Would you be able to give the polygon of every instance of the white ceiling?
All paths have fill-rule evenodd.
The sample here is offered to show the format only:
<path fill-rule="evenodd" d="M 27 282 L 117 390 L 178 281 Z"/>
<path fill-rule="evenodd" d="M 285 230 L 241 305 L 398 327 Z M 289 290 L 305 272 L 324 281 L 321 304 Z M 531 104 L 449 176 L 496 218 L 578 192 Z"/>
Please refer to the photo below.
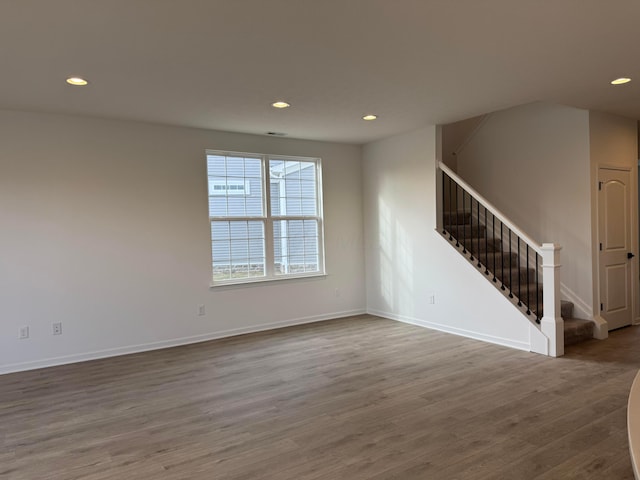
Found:
<path fill-rule="evenodd" d="M 640 0 L 0 0 L 0 108 L 70 113 L 263 134 L 268 131 L 286 132 L 289 137 L 356 143 L 362 143 L 429 124 L 447 123 L 538 99 L 640 118 Z M 64 79 L 71 74 L 86 76 L 92 83 L 84 88 L 66 86 Z M 637 81 L 614 88 L 608 82 L 617 76 L 630 76 Z M 269 103 L 284 98 L 293 107 L 275 111 Z M 360 116 L 370 112 L 380 115 L 376 122 L 364 122 Z"/>

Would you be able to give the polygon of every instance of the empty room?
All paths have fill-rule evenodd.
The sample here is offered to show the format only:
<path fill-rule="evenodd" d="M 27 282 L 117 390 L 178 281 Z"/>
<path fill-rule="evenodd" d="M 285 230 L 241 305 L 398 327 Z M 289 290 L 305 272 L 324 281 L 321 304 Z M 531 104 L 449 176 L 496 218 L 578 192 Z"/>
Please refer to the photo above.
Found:
<path fill-rule="evenodd" d="M 638 210 L 639 67 L 633 47 L 640 42 L 640 4 L 634 1 L 560 0 L 555 2 L 366 0 L 0 0 L 0 251 L 0 478 L 9 480 L 284 479 L 633 479 L 640 446 L 640 316 Z"/>

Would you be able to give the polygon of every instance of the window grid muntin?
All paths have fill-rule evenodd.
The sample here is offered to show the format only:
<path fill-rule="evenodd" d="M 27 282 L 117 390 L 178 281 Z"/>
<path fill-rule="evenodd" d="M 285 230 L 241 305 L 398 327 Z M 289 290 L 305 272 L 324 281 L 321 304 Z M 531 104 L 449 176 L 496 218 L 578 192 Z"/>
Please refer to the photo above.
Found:
<path fill-rule="evenodd" d="M 214 281 L 233 280 L 245 278 L 264 277 L 265 254 L 264 247 L 264 219 L 254 219 L 250 220 L 242 219 L 212 219 L 211 223 L 212 237 L 212 264 Z M 214 236 L 214 230 L 222 227 L 231 233 L 228 236 L 219 240 Z M 216 251 L 220 253 L 221 258 L 215 258 Z M 221 253 L 226 249 L 226 256 Z"/>
<path fill-rule="evenodd" d="M 261 157 L 255 155 L 220 152 L 212 153 L 207 152 L 207 168 L 209 195 L 209 209 L 210 215 L 215 217 L 242 216 L 264 216 L 263 187 L 264 176 L 262 167 L 263 161 Z M 246 193 L 241 195 L 231 193 L 229 186 L 239 183 L 248 184 L 249 188 L 245 188 Z M 223 193 L 210 190 L 216 183 L 224 183 L 227 187 Z M 248 170 L 247 163 L 253 163 L 253 167 Z M 216 165 L 216 161 L 221 161 L 222 165 Z M 250 170 L 257 171 L 257 174 L 252 174 Z M 253 209 L 259 206 L 259 210 Z"/>
<path fill-rule="evenodd" d="M 302 219 L 285 219 L 273 220 L 281 225 L 278 231 L 280 235 L 274 239 L 274 243 L 280 245 L 280 252 L 276 252 L 275 258 L 276 271 L 276 275 L 300 274 L 298 273 L 316 272 L 320 269 L 319 238 L 319 222 L 315 219 L 309 217 Z"/>

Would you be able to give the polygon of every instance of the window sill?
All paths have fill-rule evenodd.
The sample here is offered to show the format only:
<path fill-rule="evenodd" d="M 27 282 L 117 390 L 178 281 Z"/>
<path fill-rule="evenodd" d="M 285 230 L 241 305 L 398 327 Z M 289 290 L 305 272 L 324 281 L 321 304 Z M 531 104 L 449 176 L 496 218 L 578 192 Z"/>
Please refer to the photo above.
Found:
<path fill-rule="evenodd" d="M 257 286 L 274 283 L 319 279 L 327 277 L 327 273 L 310 273 L 312 274 L 289 275 L 281 277 L 275 277 L 265 278 L 261 277 L 248 279 L 224 281 L 225 282 L 213 282 L 209 285 L 211 289 L 226 289 L 248 287 Z"/>

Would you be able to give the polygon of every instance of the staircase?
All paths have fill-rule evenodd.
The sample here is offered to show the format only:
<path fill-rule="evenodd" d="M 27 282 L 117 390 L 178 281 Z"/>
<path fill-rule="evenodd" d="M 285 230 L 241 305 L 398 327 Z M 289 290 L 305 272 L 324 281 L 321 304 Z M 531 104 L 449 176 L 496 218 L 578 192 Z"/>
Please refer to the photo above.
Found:
<path fill-rule="evenodd" d="M 443 212 L 443 235 L 483 273 L 508 297 L 517 300 L 517 305 L 538 324 L 542 316 L 543 295 L 537 255 L 530 260 L 531 255 L 527 246 L 526 253 L 520 250 L 520 242 L 515 250 L 509 240 L 510 236 L 506 238 L 502 228 L 496 233 L 495 226 L 495 217 L 491 218 L 485 210 L 484 222 L 479 220 L 480 208 L 475 219 L 471 211 L 461 211 Z M 593 322 L 586 320 L 572 318 L 574 305 L 567 301 L 561 301 L 561 315 L 564 321 L 564 346 L 571 345 L 593 338 Z M 494 224 L 488 229 L 486 225 L 490 220 Z M 473 200 L 470 205 L 473 210 Z"/>

